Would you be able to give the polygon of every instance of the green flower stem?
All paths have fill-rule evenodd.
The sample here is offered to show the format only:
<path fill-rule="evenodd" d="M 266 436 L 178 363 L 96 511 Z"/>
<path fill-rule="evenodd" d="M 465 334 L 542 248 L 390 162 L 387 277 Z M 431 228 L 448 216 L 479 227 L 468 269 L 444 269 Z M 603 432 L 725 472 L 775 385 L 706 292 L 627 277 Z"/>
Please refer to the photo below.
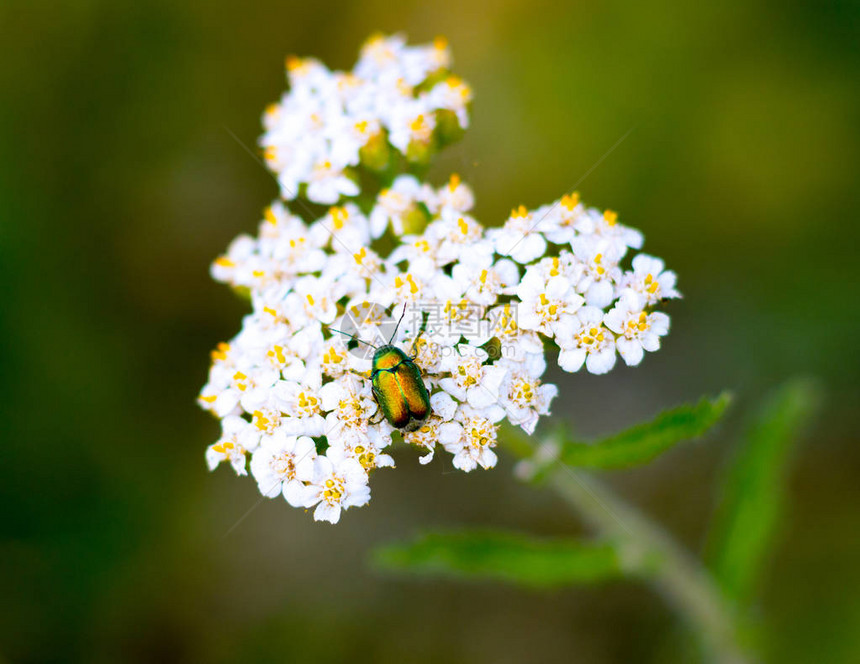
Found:
<path fill-rule="evenodd" d="M 555 461 L 541 472 L 546 483 L 558 492 L 581 516 L 596 533 L 616 543 L 628 572 L 644 579 L 654 587 L 678 613 L 700 638 L 714 664 L 749 664 L 754 661 L 739 642 L 737 625 L 733 614 L 710 575 L 696 559 L 653 521 L 592 476 Z M 536 447 L 531 439 L 507 426 L 501 438 L 517 456 L 528 458 Z"/>

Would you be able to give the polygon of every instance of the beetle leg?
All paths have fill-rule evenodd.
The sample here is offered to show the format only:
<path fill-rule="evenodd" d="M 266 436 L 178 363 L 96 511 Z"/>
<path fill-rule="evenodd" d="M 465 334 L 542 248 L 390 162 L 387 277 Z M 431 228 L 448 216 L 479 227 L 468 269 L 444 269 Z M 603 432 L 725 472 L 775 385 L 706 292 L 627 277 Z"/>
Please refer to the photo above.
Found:
<path fill-rule="evenodd" d="M 413 342 L 412 347 L 410 351 L 410 359 L 414 360 L 418 357 L 415 351 L 418 343 L 424 331 L 423 326 Z"/>

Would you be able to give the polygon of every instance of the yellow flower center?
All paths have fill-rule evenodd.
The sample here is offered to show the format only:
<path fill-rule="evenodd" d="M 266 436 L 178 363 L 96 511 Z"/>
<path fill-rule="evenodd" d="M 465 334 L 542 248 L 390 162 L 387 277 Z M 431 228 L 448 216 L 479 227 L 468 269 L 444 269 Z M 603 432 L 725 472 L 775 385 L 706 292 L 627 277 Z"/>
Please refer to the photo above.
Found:
<path fill-rule="evenodd" d="M 279 345 L 275 345 L 272 349 L 267 352 L 267 356 L 275 359 L 278 364 L 282 365 L 286 363 L 286 358 L 283 352 L 283 347 Z"/>
<path fill-rule="evenodd" d="M 569 195 L 564 195 L 561 200 L 561 204 L 570 211 L 573 211 L 579 203 L 579 195 L 576 191 Z"/>
<path fill-rule="evenodd" d="M 219 342 L 215 350 L 211 351 L 211 358 L 213 362 L 226 360 L 230 349 L 230 344 L 223 342 Z"/>
<path fill-rule="evenodd" d="M 336 230 L 341 230 L 345 226 L 349 213 L 345 207 L 332 206 L 329 211 L 329 215 L 331 216 L 333 225 Z"/>

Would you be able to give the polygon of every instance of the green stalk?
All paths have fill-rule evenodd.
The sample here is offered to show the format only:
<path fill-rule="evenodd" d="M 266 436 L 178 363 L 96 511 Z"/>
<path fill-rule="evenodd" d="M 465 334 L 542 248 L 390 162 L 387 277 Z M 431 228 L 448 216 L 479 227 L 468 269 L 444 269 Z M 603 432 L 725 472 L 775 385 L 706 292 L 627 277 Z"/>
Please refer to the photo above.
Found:
<path fill-rule="evenodd" d="M 643 579 L 657 591 L 699 637 L 713 664 L 751 664 L 755 661 L 741 644 L 735 618 L 712 578 L 703 565 L 652 520 L 593 477 L 556 461 L 541 471 L 546 483 L 559 493 L 597 534 L 616 543 L 628 572 Z M 507 426 L 501 438 L 511 451 L 521 458 L 530 458 L 536 448 L 529 438 Z"/>

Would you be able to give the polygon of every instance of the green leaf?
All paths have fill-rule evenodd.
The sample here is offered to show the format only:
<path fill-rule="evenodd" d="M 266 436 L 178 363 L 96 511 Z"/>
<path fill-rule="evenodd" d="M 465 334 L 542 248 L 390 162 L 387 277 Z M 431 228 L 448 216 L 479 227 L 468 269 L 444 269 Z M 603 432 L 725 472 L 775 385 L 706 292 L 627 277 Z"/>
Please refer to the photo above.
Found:
<path fill-rule="evenodd" d="M 646 463 L 682 441 L 699 437 L 709 430 L 721 417 L 731 400 L 729 393 L 725 393 L 714 399 L 704 398 L 694 405 L 685 405 L 663 412 L 650 422 L 640 424 L 613 436 L 591 443 L 576 442 L 563 437 L 561 441 L 560 460 L 567 465 L 603 469 L 619 469 Z"/>
<path fill-rule="evenodd" d="M 585 543 L 570 539 L 539 539 L 520 534 L 494 531 L 463 531 L 457 532 L 424 534 L 411 542 L 391 544 L 374 551 L 374 563 L 383 569 L 452 577 L 503 581 L 533 588 L 549 588 L 572 584 L 593 583 L 622 576 L 621 562 L 615 548 L 607 543 Z"/>
<path fill-rule="evenodd" d="M 802 430 L 812 417 L 820 401 L 819 391 L 813 382 L 798 379 L 786 383 L 769 396 L 753 420 L 723 481 L 721 494 L 708 547 L 709 565 L 727 597 L 740 603 L 748 602 L 755 590 L 755 584 L 772 543 L 785 495 L 785 483 L 792 449 Z"/>

